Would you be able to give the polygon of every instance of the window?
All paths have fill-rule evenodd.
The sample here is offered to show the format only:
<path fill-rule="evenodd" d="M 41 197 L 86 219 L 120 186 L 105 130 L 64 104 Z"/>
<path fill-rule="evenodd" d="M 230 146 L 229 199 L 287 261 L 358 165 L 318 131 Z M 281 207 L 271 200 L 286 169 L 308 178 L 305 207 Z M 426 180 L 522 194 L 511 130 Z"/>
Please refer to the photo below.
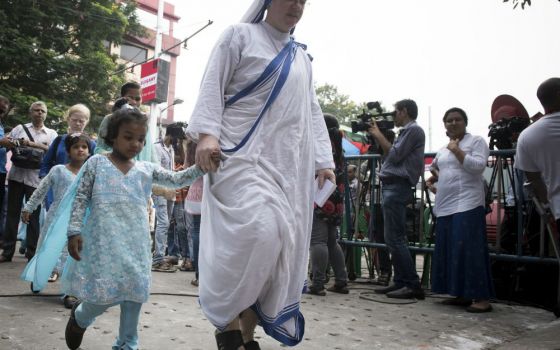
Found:
<path fill-rule="evenodd" d="M 147 49 L 127 44 L 122 44 L 121 46 L 120 57 L 125 60 L 128 61 L 136 63 L 140 63 L 146 60 L 147 56 Z"/>

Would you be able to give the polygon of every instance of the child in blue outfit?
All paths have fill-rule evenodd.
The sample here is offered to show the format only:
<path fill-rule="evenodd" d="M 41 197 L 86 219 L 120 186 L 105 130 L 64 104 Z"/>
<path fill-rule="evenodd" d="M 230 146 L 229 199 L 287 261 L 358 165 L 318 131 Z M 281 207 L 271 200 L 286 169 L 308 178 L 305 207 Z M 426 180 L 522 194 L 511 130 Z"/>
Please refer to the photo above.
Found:
<path fill-rule="evenodd" d="M 86 134 L 80 133 L 75 133 L 67 136 L 64 141 L 64 145 L 69 161 L 68 163 L 54 166 L 50 171 L 47 176 L 43 178 L 31 197 L 22 210 L 21 219 L 23 223 L 28 223 L 31 215 L 46 197 L 48 191 L 52 190 L 54 196 L 53 201 L 43 224 L 37 247 L 37 253 L 27 266 L 22 275 L 22 279 L 32 282 L 32 290 L 36 292 L 40 291 L 45 285 L 47 278 L 49 282 L 54 282 L 62 272 L 68 254 L 65 249 L 60 256 L 52 272 L 48 271 L 46 273 L 51 273 L 50 278 L 42 272 L 46 269 L 47 260 L 51 263 L 55 260 L 49 259 L 45 260 L 42 244 L 46 234 L 55 216 L 56 211 L 65 193 L 73 181 L 92 151 L 91 144 L 91 140 Z M 71 308 L 76 299 L 69 295 L 64 296 L 64 304 L 67 308 Z"/>
<path fill-rule="evenodd" d="M 66 329 L 66 343 L 71 350 L 80 346 L 86 328 L 110 306 L 120 305 L 121 311 L 119 334 L 112 349 L 138 349 L 138 339 L 137 326 L 142 304 L 148 300 L 151 278 L 151 253 L 148 217 L 148 202 L 153 184 L 167 187 L 180 188 L 189 185 L 204 173 L 196 165 L 180 172 L 168 171 L 153 163 L 134 160 L 144 146 L 147 133 L 147 117 L 135 108 L 124 108 L 115 112 L 110 120 L 105 141 L 112 149 L 111 153 L 92 156 L 85 165 L 77 186 L 68 226 L 68 251 L 74 261 L 70 260 L 62 279 L 64 293 L 75 295 L 81 300 L 73 308 Z M 216 151 L 214 159 L 218 161 Z"/>

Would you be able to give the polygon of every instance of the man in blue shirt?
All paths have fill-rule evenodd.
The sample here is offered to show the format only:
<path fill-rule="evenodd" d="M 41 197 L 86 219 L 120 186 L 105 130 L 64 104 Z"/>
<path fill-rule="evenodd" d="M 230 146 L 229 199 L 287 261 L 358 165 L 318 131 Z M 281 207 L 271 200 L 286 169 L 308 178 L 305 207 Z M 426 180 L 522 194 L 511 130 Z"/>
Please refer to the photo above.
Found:
<path fill-rule="evenodd" d="M 385 241 L 391 254 L 394 273 L 393 284 L 385 288 L 376 289 L 376 293 L 385 294 L 391 298 L 408 299 L 413 298 L 424 299 L 424 294 L 408 247 L 406 227 L 406 206 L 412 202 L 413 194 L 412 187 L 416 185 L 424 168 L 424 157 L 425 135 L 423 130 L 416 122 L 418 111 L 416 103 L 412 100 L 400 100 L 395 105 L 395 125 L 402 128 L 393 145 L 386 138 L 373 120 L 369 132 L 375 139 L 383 153 L 384 157 L 379 175 L 382 185 L 382 200 Z"/>

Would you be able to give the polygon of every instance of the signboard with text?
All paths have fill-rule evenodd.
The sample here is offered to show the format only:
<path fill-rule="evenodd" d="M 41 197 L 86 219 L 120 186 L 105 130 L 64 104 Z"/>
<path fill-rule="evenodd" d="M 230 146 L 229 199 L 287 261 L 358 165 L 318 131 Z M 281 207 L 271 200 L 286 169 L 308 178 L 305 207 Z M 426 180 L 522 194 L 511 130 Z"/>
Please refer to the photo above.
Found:
<path fill-rule="evenodd" d="M 169 62 L 161 59 L 155 59 L 141 65 L 141 81 L 140 83 L 142 91 L 142 103 L 148 103 L 153 102 L 160 103 L 168 101 L 167 100 L 169 73 Z"/>

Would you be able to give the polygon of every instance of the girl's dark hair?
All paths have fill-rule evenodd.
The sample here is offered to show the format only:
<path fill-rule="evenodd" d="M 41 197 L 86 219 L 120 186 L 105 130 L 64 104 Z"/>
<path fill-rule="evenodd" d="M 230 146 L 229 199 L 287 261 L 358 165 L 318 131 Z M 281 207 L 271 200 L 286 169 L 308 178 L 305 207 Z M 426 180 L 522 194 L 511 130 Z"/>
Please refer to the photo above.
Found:
<path fill-rule="evenodd" d="M 125 97 L 121 97 L 116 100 L 115 100 L 114 104 L 112 108 L 112 112 L 114 112 L 120 109 L 126 104 L 128 104 L 128 99 Z"/>
<path fill-rule="evenodd" d="M 335 116 L 328 113 L 324 113 L 324 117 L 333 150 L 333 156 L 336 168 L 342 169 L 344 165 L 344 155 L 342 145 L 342 134 L 339 128 L 339 123 Z"/>
<path fill-rule="evenodd" d="M 117 138 L 120 127 L 124 124 L 129 123 L 138 123 L 144 125 L 147 129 L 148 125 L 148 117 L 142 112 L 136 108 L 122 108 L 112 113 L 109 119 L 106 135 L 102 137 L 108 146 L 113 147 L 113 140 Z"/>
<path fill-rule="evenodd" d="M 463 109 L 456 107 L 454 107 L 446 111 L 443 117 L 443 121 L 445 124 L 447 116 L 451 113 L 455 112 L 461 115 L 465 123 L 465 125 L 468 125 L 468 118 L 466 113 Z"/>
<path fill-rule="evenodd" d="M 65 138 L 64 145 L 67 153 L 70 153 L 71 147 L 81 141 L 84 141 L 88 146 L 89 152 L 91 156 L 92 152 L 92 144 L 91 139 L 87 134 L 83 133 L 73 133 L 75 134 L 70 134 Z"/>

